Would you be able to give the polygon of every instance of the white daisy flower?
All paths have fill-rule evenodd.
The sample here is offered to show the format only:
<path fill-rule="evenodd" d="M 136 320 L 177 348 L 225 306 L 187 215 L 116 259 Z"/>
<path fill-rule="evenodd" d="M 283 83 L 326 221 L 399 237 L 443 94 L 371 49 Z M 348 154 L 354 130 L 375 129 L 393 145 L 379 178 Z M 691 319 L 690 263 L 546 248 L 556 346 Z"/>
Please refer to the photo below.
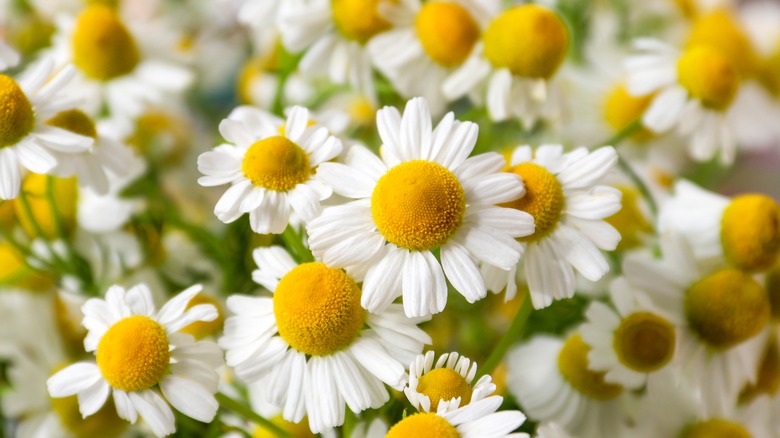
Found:
<path fill-rule="evenodd" d="M 318 433 L 343 424 L 346 405 L 355 413 L 384 405 L 389 399 L 384 383 L 400 390 L 405 383 L 404 363 L 410 363 L 432 339 L 415 325 L 428 318 L 405 318 L 399 305 L 393 305 L 378 314 L 367 313 L 360 305 L 360 289 L 352 278 L 343 271 L 320 262 L 314 262 L 297 265 L 282 247 L 257 248 L 253 255 L 260 269 L 253 272 L 253 279 L 273 293 L 273 297 L 251 297 L 235 295 L 228 298 L 227 307 L 235 315 L 226 320 L 224 337 L 219 342 L 226 351 L 227 364 L 235 369 L 237 375 L 248 383 L 260 381 L 259 386 L 265 390 L 265 400 L 282 408 L 283 419 L 299 423 L 307 414 L 312 433 Z"/>
<path fill-rule="evenodd" d="M 5 41 L 0 40 L 0 71 L 2 71 L 14 67 L 19 63 L 20 59 L 20 55 L 11 47 L 4 42 Z"/>
<path fill-rule="evenodd" d="M 393 23 L 393 29 L 379 34 L 372 39 L 367 46 L 373 62 L 382 73 L 389 78 L 399 93 L 405 97 L 421 96 L 426 98 L 434 114 L 440 114 L 450 99 L 443 94 L 441 85 L 456 68 L 467 63 L 473 63 L 472 57 L 481 55 L 481 51 L 473 50 L 480 42 L 480 38 L 490 19 L 498 14 L 501 8 L 501 2 L 496 0 L 452 0 L 423 2 L 419 0 L 412 0 L 407 2 L 412 11 Z"/>
<path fill-rule="evenodd" d="M 472 386 L 477 369 L 477 364 L 454 352 L 441 355 L 434 365 L 434 352 L 430 351 L 423 355 L 418 355 L 409 367 L 409 384 L 403 389 L 409 401 L 418 411 L 429 412 L 438 412 L 441 408 L 446 412 L 481 400 L 495 392 L 496 386 L 489 375 L 483 376 Z"/>
<path fill-rule="evenodd" d="M 47 380 L 49 393 L 56 398 L 77 395 L 81 414 L 85 418 L 98 411 L 107 401 L 112 393 L 117 412 L 120 417 L 134 424 L 140 415 L 156 435 L 161 437 L 175 432 L 175 421 L 170 405 L 186 415 L 200 421 L 211 422 L 219 406 L 214 396 L 220 379 L 215 369 L 222 365 L 222 353 L 214 343 L 206 341 L 195 342 L 191 336 L 178 332 L 195 321 L 209 321 L 217 318 L 217 311 L 212 305 L 198 305 L 187 309 L 188 302 L 200 291 L 201 286 L 194 286 L 173 297 L 156 313 L 149 288 L 142 284 L 126 290 L 118 286 L 111 287 L 106 294 L 106 300 L 95 298 L 88 300 L 82 308 L 84 319 L 81 323 L 89 330 L 83 344 L 88 352 L 95 352 L 96 362 L 80 362 L 69 366 Z"/>
<path fill-rule="evenodd" d="M 92 145 L 93 139 L 46 124 L 47 120 L 61 111 L 73 108 L 77 102 L 62 95 L 63 89 L 73 77 L 75 73 L 74 67 L 68 66 L 55 73 L 51 59 L 44 59 L 29 69 L 17 80 L 8 76 L 0 74 L 0 100 L 2 107 L 0 114 L 0 199 L 12 199 L 17 197 L 21 185 L 22 167 L 34 173 L 43 174 L 49 173 L 58 164 L 57 153 L 72 154 L 85 151 Z"/>
<path fill-rule="evenodd" d="M 331 266 L 348 267 L 359 265 L 368 266 L 363 287 L 362 305 L 371 312 L 381 311 L 401 294 L 407 316 L 419 316 L 441 312 L 447 301 L 447 278 L 456 290 L 471 303 L 486 296 L 485 285 L 477 267 L 479 261 L 507 270 L 516 264 L 522 252 L 521 246 L 514 238 L 531 234 L 534 229 L 531 216 L 527 213 L 495 206 L 499 203 L 512 201 L 525 192 L 518 176 L 500 172 L 504 165 L 503 157 L 493 152 L 468 158 L 477 140 L 478 127 L 475 123 L 455 121 L 452 113 L 447 114 L 436 128 L 432 130 L 430 113 L 424 98 L 414 98 L 407 103 L 403 118 L 395 108 L 386 107 L 377 113 L 378 130 L 383 143 L 381 160 L 360 145 L 350 148 L 345 164 L 325 163 L 318 169 L 318 177 L 338 194 L 355 200 L 344 205 L 327 208 L 320 217 L 308 224 L 309 241 L 313 254 Z M 440 262 L 432 253 L 440 248 Z"/>
<path fill-rule="evenodd" d="M 197 181 L 204 186 L 214 186 L 230 183 L 231 187 L 225 192 L 215 206 L 214 213 L 222 222 L 231 223 L 247 212 L 251 228 L 258 233 L 282 233 L 288 224 L 292 210 L 306 222 L 318 216 L 321 210 L 320 201 L 331 196 L 331 190 L 312 176 L 321 163 L 332 159 L 340 154 L 342 148 L 341 141 L 329 134 L 327 128 L 315 124 L 310 126 L 309 110 L 301 107 L 292 107 L 286 122 L 261 110 L 250 107 L 238 107 L 220 125 L 220 132 L 231 144 L 223 144 L 198 156 L 198 170 L 205 175 Z"/>
<path fill-rule="evenodd" d="M 575 290 L 574 268 L 588 281 L 597 281 L 609 271 L 609 265 L 600 250 L 614 250 L 621 237 L 615 228 L 603 220 L 620 210 L 621 192 L 615 188 L 595 184 L 611 170 L 618 158 L 613 146 L 606 146 L 591 152 L 582 147 L 565 154 L 561 145 L 542 145 L 534 152 L 528 145 L 515 148 L 510 161 L 510 171 L 522 178 L 526 191 L 525 196 L 506 205 L 534 216 L 535 232 L 520 239 L 525 252 L 522 271 L 515 265 L 507 274 L 494 269 L 489 262 L 483 266 L 484 277 L 492 279 L 490 286 L 492 291 L 499 291 L 506 287 L 506 299 L 512 299 L 517 291 L 517 282 L 525 275 L 533 304 L 536 309 L 549 306 L 553 300 L 572 297 Z"/>

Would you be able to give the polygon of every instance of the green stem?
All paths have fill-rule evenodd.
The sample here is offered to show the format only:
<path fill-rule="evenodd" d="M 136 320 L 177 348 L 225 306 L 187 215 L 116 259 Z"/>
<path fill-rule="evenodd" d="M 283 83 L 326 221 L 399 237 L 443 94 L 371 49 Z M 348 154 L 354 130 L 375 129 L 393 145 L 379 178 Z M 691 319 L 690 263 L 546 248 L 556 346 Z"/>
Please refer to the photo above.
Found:
<path fill-rule="evenodd" d="M 287 248 L 297 260 L 300 263 L 314 262 L 314 258 L 309 249 L 304 245 L 301 237 L 290 224 L 288 225 L 281 236 Z"/>
<path fill-rule="evenodd" d="M 524 331 L 525 325 L 533 308 L 530 295 L 525 295 L 519 309 L 509 327 L 499 342 L 486 361 L 478 369 L 476 378 L 477 380 L 482 376 L 492 373 L 501 362 L 509 348 L 517 341 Z"/>
<path fill-rule="evenodd" d="M 274 433 L 276 436 L 284 438 L 293 438 L 293 435 L 278 426 L 267 419 L 262 417 L 240 402 L 222 393 L 217 393 L 215 396 L 221 407 L 228 409 L 248 420 L 258 424 L 260 426 Z"/>
<path fill-rule="evenodd" d="M 64 239 L 64 228 L 58 206 L 54 194 L 54 178 L 48 174 L 47 179 L 46 194 L 46 198 L 50 205 L 52 210 L 52 214 L 54 218 L 55 229 L 58 238 Z"/>

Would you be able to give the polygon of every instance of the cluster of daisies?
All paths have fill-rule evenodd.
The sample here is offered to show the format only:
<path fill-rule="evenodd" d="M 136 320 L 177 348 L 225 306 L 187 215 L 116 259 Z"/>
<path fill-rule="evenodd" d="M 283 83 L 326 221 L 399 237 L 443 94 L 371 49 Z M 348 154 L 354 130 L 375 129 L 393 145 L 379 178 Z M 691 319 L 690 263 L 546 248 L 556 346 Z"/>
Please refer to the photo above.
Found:
<path fill-rule="evenodd" d="M 780 6 L 768 0 L 665 0 L 654 2 L 439 0 L 0 0 L 0 436 L 27 437 L 413 437 L 705 437 L 780 438 L 780 352 L 780 103 Z"/>

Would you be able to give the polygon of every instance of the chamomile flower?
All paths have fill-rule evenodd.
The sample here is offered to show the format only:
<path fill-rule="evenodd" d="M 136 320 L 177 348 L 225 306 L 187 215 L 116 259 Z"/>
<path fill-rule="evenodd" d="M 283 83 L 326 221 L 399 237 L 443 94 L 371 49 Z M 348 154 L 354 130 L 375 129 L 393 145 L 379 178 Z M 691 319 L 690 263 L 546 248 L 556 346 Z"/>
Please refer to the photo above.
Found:
<path fill-rule="evenodd" d="M 615 250 L 621 234 L 603 220 L 620 210 L 621 192 L 614 188 L 595 184 L 608 173 L 617 161 L 617 154 L 610 145 L 591 152 L 582 147 L 565 154 L 561 145 L 542 145 L 534 151 L 528 146 L 519 146 L 512 154 L 509 171 L 521 177 L 525 186 L 525 196 L 504 205 L 530 214 L 534 218 L 535 232 L 519 239 L 524 248 L 523 269 L 513 266 L 508 273 L 499 272 L 488 263 L 483 266 L 484 276 L 494 278 L 493 287 L 499 291 L 505 286 L 507 300 L 512 299 L 517 291 L 517 282 L 524 273 L 535 309 L 546 307 L 554 300 L 572 297 L 575 289 L 574 268 L 588 281 L 597 281 L 609 271 L 609 265 L 600 250 Z"/>
<path fill-rule="evenodd" d="M 318 433 L 343 424 L 346 406 L 356 413 L 383 405 L 390 399 L 384 383 L 401 390 L 405 382 L 404 363 L 409 363 L 432 339 L 416 326 L 427 318 L 405 318 L 399 305 L 392 305 L 379 314 L 368 313 L 360 305 L 360 289 L 355 281 L 342 270 L 319 262 L 296 264 L 282 247 L 257 248 L 253 254 L 260 269 L 253 272 L 253 279 L 272 292 L 274 297 L 251 297 L 235 295 L 228 298 L 227 307 L 235 315 L 227 318 L 224 337 L 219 342 L 226 351 L 227 364 L 235 369 L 237 375 L 248 383 L 259 381 L 258 387 L 264 389 L 266 401 L 282 408 L 284 420 L 299 422 L 307 415 L 312 432 Z"/>
<path fill-rule="evenodd" d="M 477 364 L 454 352 L 441 355 L 434 365 L 434 353 L 430 351 L 423 355 L 418 355 L 409 367 L 409 382 L 404 391 L 409 401 L 418 411 L 427 412 L 449 411 L 481 400 L 495 392 L 496 386 L 489 375 L 483 376 L 472 386 L 477 369 Z"/>
<path fill-rule="evenodd" d="M 494 206 L 499 203 L 512 201 L 525 192 L 518 176 L 499 172 L 503 167 L 503 158 L 494 152 L 467 158 L 475 146 L 478 128 L 474 123 L 455 121 L 452 113 L 447 114 L 434 130 L 431 126 L 431 116 L 424 98 L 415 98 L 408 102 L 402 118 L 396 108 L 386 107 L 377 113 L 377 123 L 382 143 L 382 160 L 358 145 L 350 149 L 345 163 L 323 163 L 318 170 L 318 177 L 338 194 L 356 200 L 340 206 L 328 207 L 321 216 L 308 224 L 309 242 L 313 253 L 331 266 L 348 267 L 359 265 L 367 268 L 363 285 L 362 305 L 370 312 L 381 311 L 402 294 L 406 315 L 413 317 L 442 312 L 447 302 L 446 277 L 457 291 L 471 303 L 486 296 L 485 285 L 477 267 L 477 260 L 508 270 L 516 264 L 522 252 L 521 246 L 514 238 L 531 234 L 534 230 L 529 213 Z M 440 247 L 441 263 L 432 253 Z"/>
<path fill-rule="evenodd" d="M 374 63 L 380 71 L 390 79 L 396 89 L 405 97 L 421 96 L 426 98 L 434 114 L 440 114 L 449 99 L 443 93 L 441 85 L 451 72 L 463 64 L 471 62 L 470 58 L 479 54 L 474 48 L 479 44 L 481 36 L 491 17 L 497 15 L 501 7 L 500 0 L 460 0 L 430 1 L 423 4 L 421 0 L 412 0 L 409 5 L 413 11 L 412 15 L 400 17 L 400 22 L 393 22 L 393 29 L 378 35 L 369 42 L 368 49 Z"/>
<path fill-rule="evenodd" d="M 292 210 L 307 223 L 319 215 L 321 208 L 320 201 L 330 196 L 331 190 L 312 176 L 320 164 L 338 156 L 342 148 L 341 142 L 329 134 L 327 128 L 315 124 L 310 126 L 309 111 L 301 107 L 293 107 L 285 121 L 255 108 L 239 107 L 220 123 L 220 132 L 231 144 L 224 144 L 198 156 L 198 169 L 205 175 L 197 181 L 204 186 L 213 186 L 231 183 L 230 187 L 216 204 L 214 211 L 218 218 L 225 223 L 233 222 L 245 213 L 249 213 L 249 220 L 252 230 L 258 233 L 282 233 L 288 224 Z"/>
<path fill-rule="evenodd" d="M 0 199 L 13 199 L 18 195 L 22 178 L 22 168 L 41 174 L 49 173 L 58 164 L 57 153 L 72 154 L 86 151 L 94 140 L 45 123 L 58 112 L 74 107 L 77 102 L 64 96 L 63 89 L 73 77 L 75 73 L 74 67 L 68 66 L 55 73 L 51 59 L 44 59 L 30 69 L 17 80 L 9 76 L 0 74 L 0 100 L 2 107 L 0 114 Z"/>
<path fill-rule="evenodd" d="M 11 47 L 4 42 L 5 41 L 0 40 L 0 71 L 2 71 L 16 66 L 20 62 L 20 57 L 18 53 Z"/>
<path fill-rule="evenodd" d="M 140 415 L 156 435 L 161 437 L 175 432 L 174 416 L 170 405 L 186 415 L 200 421 L 211 422 L 219 406 L 214 396 L 220 378 L 214 369 L 222 365 L 222 354 L 214 343 L 206 341 L 195 342 L 191 336 L 179 333 L 181 329 L 196 321 L 210 321 L 217 317 L 217 310 L 211 305 L 198 305 L 186 310 L 187 303 L 200 291 L 200 286 L 193 286 L 171 299 L 157 312 L 151 298 L 151 292 L 143 283 L 126 290 L 118 286 L 111 287 L 106 294 L 106 300 L 95 298 L 88 300 L 82 308 L 84 319 L 81 323 L 89 330 L 83 344 L 88 352 L 95 352 L 96 362 L 80 362 L 69 366 L 52 376 L 47 382 L 49 393 L 56 398 L 77 395 L 80 412 L 84 418 L 92 415 L 104 405 L 112 394 L 118 417 L 135 423 Z"/>

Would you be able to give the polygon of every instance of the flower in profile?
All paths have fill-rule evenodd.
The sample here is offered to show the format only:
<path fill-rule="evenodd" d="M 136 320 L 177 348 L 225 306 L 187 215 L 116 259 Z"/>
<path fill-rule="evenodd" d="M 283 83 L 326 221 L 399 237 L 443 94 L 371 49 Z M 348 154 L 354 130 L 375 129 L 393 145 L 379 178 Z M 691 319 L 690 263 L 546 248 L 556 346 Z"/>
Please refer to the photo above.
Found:
<path fill-rule="evenodd" d="M 245 213 L 249 213 L 249 224 L 256 233 L 282 233 L 287 226 L 293 211 L 306 222 L 318 216 L 321 210 L 320 201 L 331 195 L 331 189 L 314 178 L 314 173 L 320 164 L 338 156 L 342 149 L 341 141 L 329 134 L 328 129 L 319 125 L 310 123 L 309 111 L 302 107 L 293 107 L 285 121 L 261 110 L 250 107 L 238 107 L 220 125 L 220 132 L 231 144 L 223 144 L 198 156 L 198 170 L 205 175 L 197 181 L 204 186 L 213 186 L 231 183 L 230 187 L 217 202 L 214 211 L 218 218 L 225 223 L 233 222 Z"/>
<path fill-rule="evenodd" d="M 338 194 L 355 200 L 346 204 L 325 209 L 321 216 L 308 224 L 309 242 L 313 253 L 329 265 L 348 268 L 358 266 L 366 270 L 361 305 L 371 312 L 381 311 L 402 294 L 405 313 L 411 317 L 441 312 L 447 303 L 447 280 L 471 303 L 485 297 L 486 288 L 477 266 L 477 260 L 507 270 L 516 264 L 522 252 L 521 246 L 514 238 L 532 234 L 534 229 L 531 214 L 495 205 L 512 201 L 525 192 L 518 175 L 499 172 L 504 166 L 503 158 L 497 153 L 487 153 L 468 158 L 476 143 L 478 128 L 475 123 L 455 121 L 452 113 L 447 114 L 434 130 L 431 125 L 431 116 L 424 98 L 414 98 L 407 103 L 403 118 L 395 108 L 386 107 L 377 113 L 377 122 L 382 143 L 382 160 L 363 147 L 355 146 L 349 150 L 345 163 L 323 163 L 318 170 L 318 177 Z M 439 249 L 441 262 L 432 253 Z"/>
<path fill-rule="evenodd" d="M 175 432 L 175 423 L 171 405 L 184 414 L 199 421 L 211 422 L 219 406 L 214 396 L 220 379 L 215 369 L 223 363 L 222 354 L 215 343 L 207 341 L 196 341 L 189 335 L 181 333 L 181 329 L 196 321 L 209 321 L 217 318 L 217 312 L 213 305 L 197 305 L 188 309 L 187 304 L 200 292 L 200 286 L 193 286 L 169 300 L 158 312 L 155 308 L 148 287 L 142 284 L 126 290 L 118 286 L 110 287 L 104 299 L 94 298 L 87 301 L 82 308 L 84 319 L 82 323 L 88 330 L 84 343 L 87 352 L 95 352 L 96 362 L 78 362 L 63 369 L 48 379 L 47 384 L 50 395 L 56 398 L 77 395 L 80 412 L 84 418 L 98 411 L 112 397 L 118 416 L 133 423 L 141 416 L 151 428 L 155 435 L 161 437 Z"/>

